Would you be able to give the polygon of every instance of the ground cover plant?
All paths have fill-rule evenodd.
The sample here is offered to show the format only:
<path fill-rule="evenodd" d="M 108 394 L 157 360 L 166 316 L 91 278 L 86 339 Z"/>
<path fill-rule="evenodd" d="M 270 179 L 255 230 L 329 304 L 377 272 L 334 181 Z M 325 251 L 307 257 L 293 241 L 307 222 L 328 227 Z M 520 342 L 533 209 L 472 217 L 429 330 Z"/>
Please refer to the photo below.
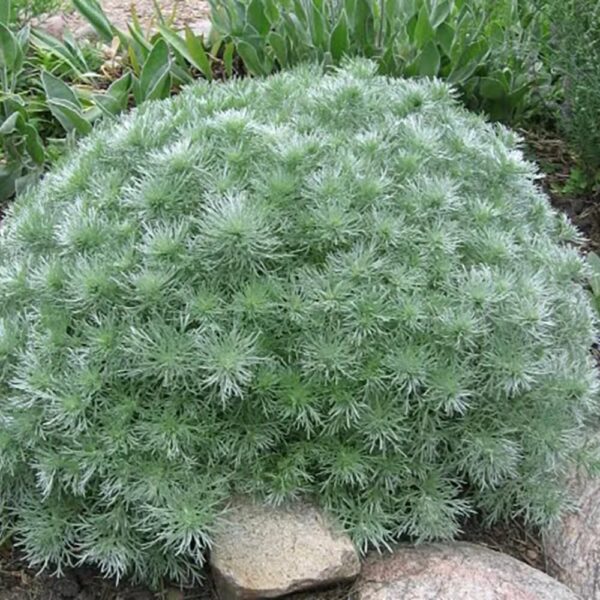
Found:
<path fill-rule="evenodd" d="M 519 513 L 526 522 L 542 525 L 554 519 L 565 502 L 562 477 L 570 462 L 579 458 L 583 430 L 596 409 L 596 375 L 588 351 L 594 339 L 594 314 L 582 282 L 588 272 L 575 247 L 577 232 L 553 211 L 535 183 L 535 168 L 522 159 L 515 135 L 461 109 L 444 83 L 396 80 L 375 76 L 373 62 L 358 62 L 321 78 L 319 69 L 303 68 L 262 80 L 247 79 L 224 85 L 196 84 L 173 99 L 145 104 L 113 125 L 99 127 L 35 189 L 26 192 L 11 206 L 0 233 L 0 445 L 1 523 L 33 565 L 58 568 L 88 562 L 109 575 L 129 574 L 154 585 L 163 575 L 180 581 L 196 577 L 218 516 L 232 494 L 253 494 L 272 503 L 310 496 L 338 519 L 360 547 L 379 546 L 403 535 L 419 540 L 454 537 L 464 516 L 479 510 L 490 523 Z"/>

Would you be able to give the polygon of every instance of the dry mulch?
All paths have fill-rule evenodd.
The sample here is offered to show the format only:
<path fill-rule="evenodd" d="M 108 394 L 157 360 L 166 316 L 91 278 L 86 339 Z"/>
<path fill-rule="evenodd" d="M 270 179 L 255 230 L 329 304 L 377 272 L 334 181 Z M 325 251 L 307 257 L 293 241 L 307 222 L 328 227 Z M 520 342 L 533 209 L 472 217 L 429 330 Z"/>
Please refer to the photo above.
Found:
<path fill-rule="evenodd" d="M 570 176 L 576 164 L 575 158 L 569 151 L 565 142 L 554 134 L 544 132 L 520 131 L 526 141 L 525 151 L 529 158 L 536 161 L 544 174 L 542 184 L 549 196 L 554 207 L 566 213 L 574 224 L 583 232 L 587 239 L 583 250 L 600 252 L 600 190 L 588 192 L 567 192 Z"/>
<path fill-rule="evenodd" d="M 126 29 L 134 10 L 143 26 L 148 28 L 156 19 L 156 12 L 153 0 L 133 0 L 129 2 L 121 0 L 101 0 L 101 5 L 112 22 L 120 29 Z M 165 18 L 174 16 L 173 25 L 177 28 L 182 28 L 186 24 L 192 26 L 201 21 L 207 21 L 210 16 L 210 7 L 208 2 L 204 0 L 156 0 L 156 3 L 160 8 Z M 72 19 L 84 22 L 82 18 L 75 14 L 68 17 L 69 24 L 73 25 Z"/>
<path fill-rule="evenodd" d="M 145 31 L 153 28 L 157 21 L 157 15 L 156 6 L 158 6 L 166 21 L 170 22 L 175 29 L 183 29 L 186 24 L 194 31 L 206 31 L 210 18 L 210 6 L 206 0 L 146 0 L 101 0 L 100 3 L 108 18 L 118 29 L 127 31 L 127 25 L 131 22 L 132 14 L 136 15 Z M 40 19 L 36 24 L 54 34 L 61 36 L 65 28 L 76 33 L 84 31 L 90 27 L 84 17 L 74 10 L 66 10 L 56 15 L 48 15 Z"/>

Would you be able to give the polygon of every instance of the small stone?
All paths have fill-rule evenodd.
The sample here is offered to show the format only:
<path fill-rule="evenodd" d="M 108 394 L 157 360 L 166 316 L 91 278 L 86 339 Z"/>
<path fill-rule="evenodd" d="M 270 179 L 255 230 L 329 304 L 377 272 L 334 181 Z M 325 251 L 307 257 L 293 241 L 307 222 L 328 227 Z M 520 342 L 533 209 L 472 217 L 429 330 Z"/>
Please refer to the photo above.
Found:
<path fill-rule="evenodd" d="M 398 546 L 393 553 L 384 555 L 371 555 L 367 560 L 356 586 L 358 591 L 357 600 L 577 600 L 577 596 L 565 586 L 542 572 L 510 556 L 471 543 L 458 542 L 443 544 L 427 544 L 418 546 L 404 545 Z"/>
<path fill-rule="evenodd" d="M 81 41 L 96 42 L 100 39 L 98 34 L 96 30 L 89 24 L 84 24 L 74 30 L 73 35 L 76 40 Z"/>
<path fill-rule="evenodd" d="M 63 15 L 59 14 L 49 17 L 39 24 L 40 28 L 44 30 L 47 33 L 58 39 L 62 39 L 65 29 L 66 25 L 66 21 Z"/>
<path fill-rule="evenodd" d="M 234 503 L 222 522 L 213 539 L 210 563 L 221 600 L 247 600 L 263 598 L 274 598 L 294 592 L 327 586 L 354 579 L 360 571 L 360 562 L 357 552 L 348 536 L 336 530 L 317 508 L 310 505 L 298 503 L 287 507 L 267 507 L 244 499 Z"/>
<path fill-rule="evenodd" d="M 532 549 L 528 549 L 526 552 L 526 557 L 532 561 L 534 561 L 538 559 L 538 553 L 534 550 Z"/>
<path fill-rule="evenodd" d="M 173 588 L 168 588 L 166 591 L 166 600 L 184 600 L 184 593 L 182 590 Z"/>
<path fill-rule="evenodd" d="M 578 506 L 577 510 L 567 513 L 558 524 L 547 531 L 544 536 L 544 545 L 550 572 L 586 600 L 600 600 L 600 533 L 600 478 L 592 478 L 583 473 L 574 473 L 570 476 L 567 486 Z"/>
<path fill-rule="evenodd" d="M 208 40 L 210 36 L 212 30 L 212 26 L 210 20 L 206 19 L 196 21 L 188 24 L 189 28 L 198 36 L 203 36 L 205 40 Z"/>

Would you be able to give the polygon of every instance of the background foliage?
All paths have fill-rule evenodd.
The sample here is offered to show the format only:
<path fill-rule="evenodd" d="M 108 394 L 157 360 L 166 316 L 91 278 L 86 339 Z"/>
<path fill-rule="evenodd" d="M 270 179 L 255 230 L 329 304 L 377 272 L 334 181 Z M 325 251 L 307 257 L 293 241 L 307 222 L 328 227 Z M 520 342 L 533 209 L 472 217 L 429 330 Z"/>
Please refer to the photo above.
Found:
<path fill-rule="evenodd" d="M 211 0 L 213 22 L 218 32 L 234 42 L 249 72 L 263 75 L 307 60 L 334 65 L 345 55 L 359 55 L 378 59 L 381 73 L 397 76 L 435 76 L 444 78 L 461 89 L 464 99 L 471 108 L 481 109 L 496 119 L 515 121 L 532 110 L 547 91 L 549 75 L 539 57 L 540 46 L 536 42 L 545 37 L 548 24 L 539 10 L 530 2 L 474 0 L 336 0 L 332 2 L 305 0 Z"/>
<path fill-rule="evenodd" d="M 445 84 L 376 78 L 374 63 L 360 62 L 323 77 L 318 67 L 219 85 L 199 84 L 170 99 L 143 105 L 114 124 L 98 128 L 36 188 L 21 195 L 8 211 L 0 236 L 0 478 L 4 496 L 1 522 L 35 566 L 93 563 L 108 575 L 130 574 L 155 584 L 163 575 L 181 581 L 197 576 L 217 516 L 230 494 L 253 494 L 275 504 L 301 496 L 312 497 L 344 524 L 360 547 L 381 546 L 404 535 L 420 540 L 454 537 L 465 515 L 478 510 L 491 522 L 519 514 L 529 523 L 543 525 L 555 518 L 565 503 L 564 472 L 577 457 L 588 417 L 597 410 L 597 377 L 588 351 L 594 337 L 594 316 L 583 284 L 588 269 L 572 243 L 579 239 L 571 226 L 555 214 L 535 184 L 536 170 L 522 159 L 514 134 L 460 108 Z"/>
<path fill-rule="evenodd" d="M 66 0 L 4 0 L 5 10 L 9 15 L 10 22 L 23 22 L 40 15 L 49 14 L 68 5 Z"/>
<path fill-rule="evenodd" d="M 97 0 L 73 0 L 73 4 L 94 26 L 103 45 L 79 43 L 68 37 L 63 42 L 38 31 L 33 36 L 24 30 L 18 36 L 23 44 L 23 60 L 13 75 L 8 64 L 8 82 L 3 82 L 0 171 L 0 198 L 12 197 L 17 181 L 20 188 L 35 180 L 64 145 L 64 139 L 86 134 L 98 118 L 112 115 L 150 99 L 165 97 L 196 78 L 228 78 L 240 73 L 265 74 L 311 59 L 327 68 L 347 54 L 368 56 L 378 61 L 380 72 L 396 76 L 439 76 L 458 86 L 466 106 L 512 125 L 557 130 L 566 135 L 582 167 L 573 172 L 578 189 L 592 187 L 597 178 L 600 132 L 596 91 L 598 56 L 598 12 L 595 0 L 546 0 L 542 3 L 520 0 L 337 0 L 331 2 L 300 0 L 213 0 L 214 31 L 208 40 L 187 31 L 177 32 L 158 10 L 152 32 L 144 30 L 134 17 L 127 31 L 119 31 L 103 12 Z M 61 79 L 68 86 L 40 86 L 44 70 Z M 15 12 L 4 2 L 4 26 L 16 33 L 9 16 Z M 20 105 L 18 123 L 14 123 L 15 99 Z M 49 7 L 30 4 L 32 12 Z M 1 44 L 10 36 L 2 29 Z"/>
<path fill-rule="evenodd" d="M 563 2 L 552 1 L 550 13 L 552 25 L 552 34 L 549 46 L 553 66 L 560 74 L 563 87 L 563 101 L 558 117 L 559 126 L 577 153 L 588 176 L 596 185 L 600 185 L 600 108 L 600 3 L 590 0 L 567 0 Z"/>
<path fill-rule="evenodd" d="M 9 21 L 10 3 L 5 4 L 6 12 L 0 15 L 0 106 L 4 119 L 0 126 L 2 149 L 0 165 L 0 202 L 13 196 L 15 192 L 37 181 L 47 165 L 79 136 L 87 135 L 95 122 L 104 117 L 112 118 L 125 109 L 150 100 L 164 98 L 201 74 L 208 79 L 212 78 L 213 65 L 217 64 L 226 75 L 232 76 L 233 47 L 224 48 L 225 60 L 221 61 L 211 57 L 203 39 L 188 29 L 182 34 L 176 33 L 159 11 L 156 32 L 144 31 L 135 17 L 126 32 L 120 31 L 111 23 L 95 0 L 75 0 L 74 4 L 93 24 L 99 36 L 111 48 L 76 41 L 68 34 L 60 40 L 39 29 L 32 30 L 28 25 L 16 26 Z M 218 43 L 213 49 L 215 55 L 222 44 Z M 106 60 L 107 48 L 110 58 Z"/>

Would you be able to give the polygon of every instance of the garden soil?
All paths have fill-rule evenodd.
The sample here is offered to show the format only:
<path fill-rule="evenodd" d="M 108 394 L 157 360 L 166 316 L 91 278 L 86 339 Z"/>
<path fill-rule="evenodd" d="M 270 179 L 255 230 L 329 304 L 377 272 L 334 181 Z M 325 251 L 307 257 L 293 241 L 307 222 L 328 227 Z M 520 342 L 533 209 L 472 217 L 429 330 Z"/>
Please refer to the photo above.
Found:
<path fill-rule="evenodd" d="M 173 26 L 177 29 L 183 29 L 186 24 L 194 31 L 200 31 L 204 30 L 203 24 L 209 22 L 210 9 L 208 1 L 202 0 L 156 0 L 165 19 L 169 20 L 173 16 Z M 127 24 L 131 21 L 132 11 L 136 14 L 141 24 L 144 29 L 151 29 L 156 22 L 156 13 L 154 0 L 99 0 L 109 19 L 118 29 L 127 30 Z M 65 11 L 63 15 L 67 30 L 75 32 L 79 31 L 87 25 L 85 19 L 75 11 Z M 45 25 L 42 19 L 41 26 Z"/>

